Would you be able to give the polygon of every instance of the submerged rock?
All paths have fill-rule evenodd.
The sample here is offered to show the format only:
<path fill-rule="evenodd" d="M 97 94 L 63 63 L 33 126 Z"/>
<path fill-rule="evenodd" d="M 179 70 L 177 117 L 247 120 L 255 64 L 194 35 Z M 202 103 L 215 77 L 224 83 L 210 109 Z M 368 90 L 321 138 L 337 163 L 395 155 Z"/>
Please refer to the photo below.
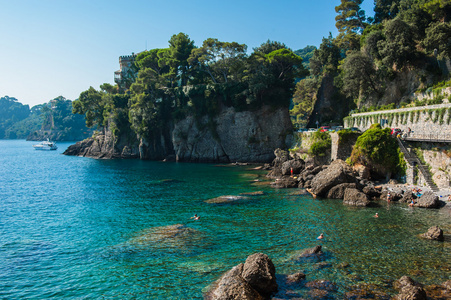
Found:
<path fill-rule="evenodd" d="M 364 299 L 371 299 L 390 300 L 391 298 L 382 288 L 378 286 L 373 284 L 362 283 L 357 285 L 350 288 L 350 291 L 345 293 L 345 299 L 351 299 L 355 300 Z"/>
<path fill-rule="evenodd" d="M 167 249 L 169 248 L 182 250 L 191 245 L 196 245 L 203 238 L 200 232 L 183 224 L 176 224 L 167 226 L 149 228 L 141 231 L 134 237 L 121 244 L 114 246 L 113 250 L 124 252 L 142 251 L 161 248 L 162 249 Z"/>
<path fill-rule="evenodd" d="M 321 245 L 314 246 L 316 247 L 305 249 L 298 257 L 297 255 L 297 259 L 304 258 L 314 257 L 318 257 L 322 255 L 323 254 L 322 247 Z"/>
<path fill-rule="evenodd" d="M 214 204 L 218 204 L 233 203 L 241 200 L 245 200 L 248 199 L 248 198 L 244 196 L 230 195 L 224 195 L 226 196 L 221 196 L 207 200 L 204 201 L 207 203 Z"/>
<path fill-rule="evenodd" d="M 306 276 L 304 273 L 300 272 L 292 274 L 286 276 L 287 285 L 288 284 L 298 284 L 304 280 L 305 280 Z"/>
<path fill-rule="evenodd" d="M 447 299 L 451 299 L 451 289 L 447 288 L 446 286 L 446 282 L 441 285 L 433 285 L 425 286 L 424 288 L 428 297 L 428 299 L 440 299 L 438 300 Z M 451 282 L 451 281 L 447 281 L 450 282 Z"/>
<path fill-rule="evenodd" d="M 266 194 L 262 191 L 257 191 L 255 192 L 250 192 L 240 193 L 241 196 L 260 196 Z"/>

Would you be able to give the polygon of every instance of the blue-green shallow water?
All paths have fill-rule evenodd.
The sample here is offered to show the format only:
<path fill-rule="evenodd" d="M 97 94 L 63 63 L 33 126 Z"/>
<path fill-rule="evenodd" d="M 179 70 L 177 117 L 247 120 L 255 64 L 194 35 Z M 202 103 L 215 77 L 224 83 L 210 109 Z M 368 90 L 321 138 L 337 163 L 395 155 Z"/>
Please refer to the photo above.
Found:
<path fill-rule="evenodd" d="M 202 299 L 202 290 L 233 266 L 244 261 L 249 254 L 262 251 L 272 258 L 278 274 L 288 274 L 303 270 L 309 279 L 330 279 L 339 286 L 338 296 L 345 292 L 348 286 L 359 283 L 358 279 L 384 286 L 391 280 L 407 275 L 426 284 L 443 282 L 449 278 L 451 263 L 451 246 L 449 242 L 439 243 L 421 239 L 416 236 L 434 225 L 440 225 L 447 232 L 451 230 L 450 211 L 411 209 L 399 204 L 361 209 L 345 207 L 338 200 L 319 200 L 306 196 L 292 195 L 296 190 L 274 190 L 265 186 L 255 186 L 250 183 L 259 173 L 236 167 L 220 167 L 212 165 L 152 162 L 135 160 L 100 160 L 60 155 L 71 143 L 59 143 L 58 151 L 35 151 L 32 147 L 33 142 L 0 140 L 0 299 L 47 299 L 51 298 L 80 299 Z M 157 227 L 186 223 L 193 231 L 179 238 L 150 240 L 141 243 L 135 238 Z M 321 243 L 326 253 L 324 261 L 332 267 L 319 268 L 317 260 L 298 261 L 292 258 L 302 250 Z M 260 190 L 266 191 L 265 195 L 227 205 L 207 204 L 204 200 L 223 195 L 232 195 Z M 189 219 L 195 212 L 202 217 L 198 222 Z M 315 239 L 322 231 L 327 238 L 320 242 Z M 337 268 L 342 263 L 350 264 L 347 268 Z M 380 218 L 372 218 L 375 212 L 379 212 Z M 305 291 L 301 288 L 297 291 L 302 295 Z"/>

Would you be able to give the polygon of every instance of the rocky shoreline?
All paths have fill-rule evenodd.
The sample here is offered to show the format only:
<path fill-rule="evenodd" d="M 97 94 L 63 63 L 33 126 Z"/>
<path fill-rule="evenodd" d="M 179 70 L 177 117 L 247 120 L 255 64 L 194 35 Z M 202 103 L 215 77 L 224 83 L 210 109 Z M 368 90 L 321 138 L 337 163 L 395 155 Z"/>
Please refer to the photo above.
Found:
<path fill-rule="evenodd" d="M 352 167 L 342 160 L 337 159 L 328 165 L 319 165 L 312 159 L 305 161 L 299 158 L 291 158 L 286 151 L 278 149 L 274 152 L 276 157 L 271 166 L 267 165 L 266 168 L 270 170 L 267 176 L 275 181 L 270 184 L 275 188 L 303 188 L 316 198 L 341 199 L 345 205 L 356 206 L 377 206 L 379 201 L 386 201 L 404 203 L 411 206 L 416 207 L 435 209 L 448 206 L 445 200 L 449 193 L 446 191 L 435 193 L 426 188 L 422 188 L 421 193 L 414 192 L 411 186 L 398 184 L 397 182 L 392 180 L 387 183 L 375 182 L 371 181 L 369 170 L 363 166 Z"/>
<path fill-rule="evenodd" d="M 271 260 L 266 254 L 256 253 L 247 257 L 246 261 L 234 267 L 215 282 L 208 287 L 207 291 L 204 295 L 204 299 L 212 300 L 229 299 L 254 300 L 275 299 L 339 299 L 337 294 L 338 288 L 336 284 L 328 280 L 308 280 L 309 275 L 299 272 L 292 274 L 276 274 L 276 268 Z M 393 297 L 379 287 L 369 284 L 360 284 L 350 287 L 344 294 L 342 299 L 357 299 L 416 300 L 439 299 L 451 299 L 451 280 L 447 280 L 439 285 L 431 285 L 425 286 L 407 276 L 402 277 L 386 284 L 397 292 Z M 319 246 L 306 250 L 299 256 L 299 259 L 313 257 L 318 259 L 324 254 Z M 295 289 L 305 289 L 308 298 L 304 298 L 296 293 Z M 346 268 L 346 264 L 341 267 Z"/>
<path fill-rule="evenodd" d="M 335 160 L 329 165 L 317 165 L 314 160 L 305 161 L 299 158 L 291 158 L 287 152 L 279 149 L 274 152 L 276 157 L 271 165 L 267 164 L 262 168 L 270 171 L 266 176 L 272 179 L 271 186 L 275 188 L 293 188 L 304 189 L 316 198 L 342 199 L 344 205 L 363 207 L 370 206 L 379 206 L 381 201 L 402 203 L 408 206 L 429 209 L 451 208 L 446 201 L 449 191 L 434 193 L 426 188 L 420 193 L 414 192 L 411 186 L 399 184 L 393 181 L 386 183 L 374 182 L 369 179 L 369 172 L 362 165 L 354 169 L 341 160 Z M 268 255 L 257 253 L 248 257 L 245 263 L 237 265 L 210 286 L 204 296 L 205 299 L 337 299 L 337 287 L 334 283 L 327 280 L 307 280 L 308 276 L 302 272 L 291 274 L 276 274 L 274 265 Z M 406 275 L 389 283 L 385 289 L 364 283 L 350 287 L 344 295 L 344 299 L 393 299 L 397 300 L 412 299 L 451 299 L 451 279 L 439 284 L 424 286 Z M 443 231 L 437 226 L 433 226 L 425 233 L 419 236 L 423 238 L 443 242 L 444 238 Z M 304 250 L 298 259 L 313 258 L 320 260 L 324 254 L 321 245 Z M 309 298 L 302 298 L 303 295 L 297 295 L 292 289 L 304 289 Z M 398 294 L 391 296 L 386 290 L 396 290 Z M 230 201 L 232 196 L 227 196 L 224 200 Z M 240 199 L 240 196 L 234 196 L 234 200 Z"/>

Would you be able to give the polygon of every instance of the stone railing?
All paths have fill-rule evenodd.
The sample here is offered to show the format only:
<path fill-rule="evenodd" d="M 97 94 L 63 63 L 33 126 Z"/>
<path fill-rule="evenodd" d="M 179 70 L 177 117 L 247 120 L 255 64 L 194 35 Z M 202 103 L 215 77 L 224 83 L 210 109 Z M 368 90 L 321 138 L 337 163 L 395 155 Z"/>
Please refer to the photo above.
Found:
<path fill-rule="evenodd" d="M 351 117 L 365 116 L 368 115 L 387 114 L 390 113 L 405 112 L 421 110 L 426 110 L 443 108 L 447 108 L 451 107 L 451 103 L 447 103 L 443 104 L 440 104 L 423 106 L 413 107 L 404 108 L 388 110 L 373 111 L 371 112 L 357 113 L 351 114 Z"/>
<path fill-rule="evenodd" d="M 351 116 L 344 119 L 344 127 L 356 127 L 363 131 L 367 130 L 373 123 L 379 123 L 382 127 L 399 128 L 405 132 L 411 131 L 411 137 L 433 139 L 451 139 L 451 104 L 442 104 L 408 108 L 369 112 L 352 114 Z"/>

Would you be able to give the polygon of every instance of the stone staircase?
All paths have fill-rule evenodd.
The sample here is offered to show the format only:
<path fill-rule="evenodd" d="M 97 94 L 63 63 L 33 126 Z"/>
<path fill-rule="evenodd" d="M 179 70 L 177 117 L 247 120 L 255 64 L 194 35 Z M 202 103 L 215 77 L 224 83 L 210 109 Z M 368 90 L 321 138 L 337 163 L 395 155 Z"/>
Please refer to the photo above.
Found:
<path fill-rule="evenodd" d="M 411 166 L 417 166 L 418 168 L 421 172 L 427 184 L 432 191 L 437 192 L 439 191 L 439 189 L 433 181 L 430 173 L 427 166 L 422 163 L 416 155 L 416 154 L 407 150 L 405 146 L 403 141 L 399 138 L 396 138 L 398 142 L 400 148 L 403 153 L 405 158 L 407 161 Z"/>

